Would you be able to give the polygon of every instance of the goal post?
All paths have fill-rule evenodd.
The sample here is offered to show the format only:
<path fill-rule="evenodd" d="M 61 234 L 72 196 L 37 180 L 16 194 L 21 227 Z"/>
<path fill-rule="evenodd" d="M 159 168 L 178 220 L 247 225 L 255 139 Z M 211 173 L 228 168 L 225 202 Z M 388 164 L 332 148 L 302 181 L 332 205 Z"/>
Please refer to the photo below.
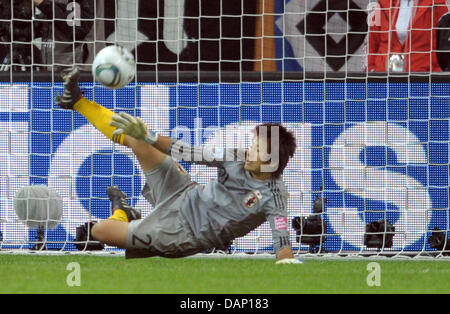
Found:
<path fill-rule="evenodd" d="M 282 175 L 290 194 L 288 205 L 291 242 L 295 253 L 327 257 L 342 256 L 443 256 L 448 254 L 449 208 L 450 79 L 447 72 L 368 72 L 364 65 L 369 27 L 366 23 L 371 12 L 370 1 L 298 1 L 294 0 L 214 1 L 147 1 L 91 1 L 96 18 L 84 19 L 74 9 L 72 23 L 92 21 L 89 36 L 78 40 L 83 52 L 81 86 L 85 96 L 115 111 L 124 111 L 142 118 L 150 128 L 165 135 L 173 135 L 181 129 L 188 130 L 192 144 L 215 144 L 244 147 L 251 142 L 247 131 L 259 123 L 280 122 L 295 133 L 297 140 L 297 152 Z M 24 225 L 15 214 L 13 203 L 15 194 L 22 186 L 44 184 L 58 192 L 63 201 L 63 216 L 57 228 L 45 230 L 44 239 L 47 250 L 53 252 L 77 252 L 74 242 L 76 228 L 85 221 L 107 219 L 111 211 L 106 192 L 107 185 L 118 185 L 127 195 L 131 204 L 142 209 L 145 216 L 153 209 L 140 194 L 145 181 L 138 163 L 130 150 L 113 144 L 77 113 L 59 108 L 53 100 L 63 89 L 58 62 L 22 64 L 10 56 L 20 52 L 20 42 L 11 38 L 3 44 L 10 53 L 0 56 L 5 63 L 0 75 L 0 251 L 29 251 L 34 247 L 38 233 Z M 113 43 L 122 44 L 132 50 L 137 60 L 137 75 L 133 83 L 119 90 L 109 90 L 94 82 L 88 69 L 97 48 Z M 273 253 L 270 226 L 266 223 L 244 237 L 236 239 L 226 252 L 232 255 L 246 253 L 250 256 Z M 194 180 L 203 185 L 217 176 L 217 169 L 182 163 Z M 5 16 L 0 16 L 0 24 L 20 27 Z M 120 250 L 108 246 L 104 251 L 116 253 Z M 44 18 L 34 16 L 35 20 L 49 23 Z M 36 49 L 42 52 L 42 46 L 35 42 Z M 317 206 L 317 200 L 323 199 L 323 205 Z M 34 49 L 26 49 L 33 57 Z"/>

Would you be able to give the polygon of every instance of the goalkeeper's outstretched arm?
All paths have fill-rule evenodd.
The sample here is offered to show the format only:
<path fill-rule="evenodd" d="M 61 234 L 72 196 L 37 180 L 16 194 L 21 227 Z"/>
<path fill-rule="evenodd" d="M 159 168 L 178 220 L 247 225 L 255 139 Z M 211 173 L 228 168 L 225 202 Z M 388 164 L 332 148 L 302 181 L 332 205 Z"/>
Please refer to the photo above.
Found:
<path fill-rule="evenodd" d="M 159 160 L 142 164 L 146 159 L 144 158 L 148 151 L 142 147 L 140 141 L 143 141 L 150 145 L 156 152 L 161 153 L 158 159 L 164 158 L 165 155 L 170 155 L 179 160 L 190 161 L 201 164 L 220 167 L 223 163 L 225 156 L 229 157 L 231 151 L 218 150 L 218 151 L 207 150 L 202 147 L 191 146 L 184 142 L 174 140 L 168 137 L 160 136 L 148 129 L 144 122 L 138 117 L 134 117 L 124 112 L 117 114 L 110 110 L 98 104 L 94 101 L 90 101 L 83 97 L 78 82 L 80 74 L 78 68 L 74 68 L 63 71 L 63 77 L 65 89 L 63 94 L 57 98 L 57 102 L 60 107 L 77 111 L 85 117 L 88 121 L 108 138 L 117 143 L 133 148 L 136 154 L 141 156 L 140 162 L 143 167 L 152 169 Z"/>
<path fill-rule="evenodd" d="M 174 139 L 170 137 L 162 136 L 148 129 L 144 122 L 138 117 L 134 117 L 124 112 L 112 116 L 110 125 L 117 128 L 112 134 L 118 136 L 127 135 L 151 145 L 164 154 L 169 155 L 179 160 L 216 167 L 221 167 L 225 160 L 233 160 L 238 157 L 234 150 L 228 150 L 199 146 L 193 146 L 183 141 Z M 242 151 L 241 158 L 245 160 L 245 151 Z"/>
<path fill-rule="evenodd" d="M 291 247 L 290 236 L 288 229 L 288 213 L 286 207 L 287 199 L 283 198 L 277 203 L 267 204 L 265 208 L 266 212 L 266 218 L 269 223 L 272 230 L 272 235 L 273 245 L 276 255 L 277 260 L 275 264 L 296 264 L 303 263 L 299 260 L 294 258 L 294 255 Z"/>

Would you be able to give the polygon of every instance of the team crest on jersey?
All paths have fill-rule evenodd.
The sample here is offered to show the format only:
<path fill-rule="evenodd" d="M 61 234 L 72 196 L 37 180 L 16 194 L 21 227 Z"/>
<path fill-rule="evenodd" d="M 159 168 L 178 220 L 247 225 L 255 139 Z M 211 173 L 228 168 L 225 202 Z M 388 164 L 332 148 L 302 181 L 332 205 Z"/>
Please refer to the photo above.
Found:
<path fill-rule="evenodd" d="M 258 191 L 252 191 L 245 196 L 244 201 L 244 206 L 247 208 L 251 208 L 257 205 L 258 202 L 262 197 L 261 193 Z"/>

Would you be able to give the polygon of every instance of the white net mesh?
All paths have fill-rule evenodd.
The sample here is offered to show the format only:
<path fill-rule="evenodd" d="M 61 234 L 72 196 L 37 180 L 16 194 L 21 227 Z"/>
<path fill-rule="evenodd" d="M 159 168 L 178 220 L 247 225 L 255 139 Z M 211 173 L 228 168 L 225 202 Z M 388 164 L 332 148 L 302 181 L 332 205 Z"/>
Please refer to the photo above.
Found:
<path fill-rule="evenodd" d="M 13 207 L 14 194 L 24 185 L 44 184 L 56 190 L 63 199 L 64 213 L 58 228 L 43 232 L 47 250 L 74 251 L 75 227 L 86 221 L 108 218 L 110 212 L 105 187 L 118 184 L 127 194 L 132 205 L 142 208 L 145 216 L 152 209 L 140 194 L 144 181 L 140 167 L 130 150 L 114 145 L 77 113 L 61 109 L 54 104 L 54 98 L 63 91 L 59 76 L 62 68 L 76 64 L 84 70 L 81 84 L 86 96 L 111 109 L 139 116 L 155 131 L 168 135 L 172 130 L 182 127 L 190 129 L 195 144 L 224 142 L 230 147 L 246 139 L 233 137 L 223 138 L 223 134 L 237 127 L 245 129 L 263 122 L 280 122 L 295 132 L 298 147 L 285 172 L 284 179 L 290 192 L 289 218 L 310 216 L 316 195 L 328 199 L 320 220 L 297 220 L 303 244 L 297 243 L 296 231 L 291 228 L 291 241 L 295 251 L 364 255 L 437 254 L 445 249 L 449 227 L 449 154 L 450 82 L 439 66 L 437 22 L 448 9 L 444 1 L 415 1 L 413 6 L 387 7 L 385 1 L 353 0 L 300 0 L 198 1 L 78 0 L 75 4 L 62 0 L 44 0 L 36 11 L 31 0 L 11 0 L 0 7 L 0 58 L 2 65 L 0 94 L 0 250 L 29 249 L 35 245 L 37 231 L 19 222 Z M 95 52 L 112 43 L 126 46 L 136 57 L 138 74 L 134 83 L 113 92 L 93 82 L 89 72 Z M 270 229 L 267 223 L 242 238 L 236 239 L 230 249 L 232 253 L 244 252 L 271 253 L 273 248 Z M 184 164 L 194 180 L 204 184 L 216 176 L 216 169 Z M 399 23 L 398 16 L 411 19 L 411 24 Z M 367 228 L 372 228 L 373 238 L 367 237 Z M 206 132 L 212 128 L 218 129 L 217 133 Z"/>

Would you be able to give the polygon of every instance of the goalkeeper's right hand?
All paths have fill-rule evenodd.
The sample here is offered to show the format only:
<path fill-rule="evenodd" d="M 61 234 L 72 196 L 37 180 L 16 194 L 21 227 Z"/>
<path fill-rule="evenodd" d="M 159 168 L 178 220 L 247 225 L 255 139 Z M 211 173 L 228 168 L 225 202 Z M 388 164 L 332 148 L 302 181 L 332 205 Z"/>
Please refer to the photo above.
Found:
<path fill-rule="evenodd" d="M 286 259 L 282 259 L 275 262 L 275 264 L 303 264 L 303 261 L 299 259 L 293 258 L 284 258 Z"/>
<path fill-rule="evenodd" d="M 132 137 L 136 139 L 144 141 L 151 145 L 155 143 L 158 139 L 158 135 L 147 128 L 147 127 L 140 117 L 133 117 L 125 112 L 121 112 L 118 114 L 114 114 L 111 118 L 110 125 L 118 128 L 114 132 L 113 130 L 113 135 L 117 135 L 124 134 Z"/>

